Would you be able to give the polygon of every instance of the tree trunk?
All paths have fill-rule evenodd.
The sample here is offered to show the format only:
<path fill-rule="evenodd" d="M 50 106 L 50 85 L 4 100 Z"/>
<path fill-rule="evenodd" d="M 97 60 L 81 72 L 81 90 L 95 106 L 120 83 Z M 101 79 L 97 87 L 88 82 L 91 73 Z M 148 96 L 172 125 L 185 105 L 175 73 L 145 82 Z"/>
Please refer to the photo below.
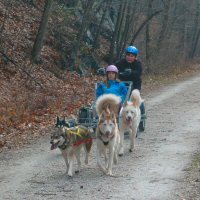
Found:
<path fill-rule="evenodd" d="M 139 34 L 145 26 L 153 17 L 157 15 L 164 10 L 159 10 L 157 11 L 152 14 L 146 19 L 144 21 L 140 26 L 136 32 L 135 33 L 130 43 L 130 45 L 132 45 Z"/>
<path fill-rule="evenodd" d="M 102 29 L 103 24 L 105 20 L 106 15 L 108 8 L 109 8 L 112 1 L 108 0 L 106 0 L 103 5 L 103 10 L 102 8 L 103 12 L 102 15 L 97 31 L 96 36 L 95 34 L 94 45 L 93 44 L 94 48 L 98 48 L 99 46 L 99 39 L 100 33 Z"/>
<path fill-rule="evenodd" d="M 131 15 L 127 16 L 127 18 L 124 32 L 123 45 L 121 48 L 120 55 L 119 54 L 119 59 L 121 58 L 125 48 L 127 44 L 128 38 L 130 38 L 131 31 L 133 28 L 135 23 L 136 17 L 135 19 L 137 6 L 138 1 L 136 0 L 135 0 L 134 5 L 134 7 L 128 6 L 130 7 L 128 7 L 128 11 L 130 14 Z M 131 4 L 132 5 L 133 5 L 133 1 L 131 0 L 129 2 L 129 5 Z M 127 32 L 126 30 L 127 28 Z"/>
<path fill-rule="evenodd" d="M 92 9 L 94 2 L 94 0 L 89 0 L 83 5 L 84 13 L 82 21 L 82 24 L 80 29 L 76 38 L 76 42 L 75 40 L 74 43 L 72 50 L 71 57 L 73 61 L 72 65 L 74 66 L 77 71 L 78 67 L 77 65 L 76 67 L 76 60 L 77 56 L 80 56 L 80 47 L 82 46 L 83 38 L 83 37 L 87 30 L 88 26 L 92 20 L 91 17 Z"/>
<path fill-rule="evenodd" d="M 162 47 L 162 44 L 164 40 L 166 31 L 167 29 L 169 17 L 169 12 L 171 1 L 172 0 L 166 0 L 164 5 L 165 5 L 162 24 L 161 30 L 158 38 L 157 45 L 157 52 L 159 53 Z"/>
<path fill-rule="evenodd" d="M 47 29 L 48 21 L 50 14 L 51 8 L 53 1 L 54 0 L 46 0 L 45 3 L 44 9 L 42 17 L 39 28 L 35 41 L 33 46 L 32 53 L 32 58 L 33 62 L 37 63 L 38 62 L 40 61 L 40 55 L 43 44 L 43 39 L 44 41 L 46 31 Z"/>
<path fill-rule="evenodd" d="M 123 12 L 126 13 L 126 16 L 124 16 L 125 20 L 125 24 L 123 28 L 121 28 L 122 30 L 119 31 L 122 32 L 121 34 L 121 38 L 120 36 L 118 44 L 117 47 L 118 45 L 117 49 L 118 47 L 117 55 L 117 59 L 121 58 L 120 57 L 120 55 L 122 51 L 122 45 L 124 41 L 125 40 L 126 40 L 129 30 L 130 26 L 130 17 L 131 7 L 130 5 L 132 0 L 128 0 L 130 1 L 126 1 L 125 8 Z M 122 31 L 123 29 L 123 32 Z"/>
<path fill-rule="evenodd" d="M 68 0 L 66 4 L 67 4 L 68 7 L 76 7 L 78 4 L 79 0 Z"/>
<path fill-rule="evenodd" d="M 200 29 L 199 29 L 196 36 L 194 43 L 194 45 L 192 49 L 191 56 L 190 58 L 194 58 L 196 50 L 197 50 L 197 48 L 200 36 Z"/>
<path fill-rule="evenodd" d="M 150 34 L 149 25 L 147 22 L 146 29 L 146 39 L 145 44 L 146 42 L 146 50 L 145 48 L 146 52 L 146 66 L 147 64 L 146 70 L 149 71 L 150 71 L 150 59 L 151 55 L 150 51 L 151 53 L 150 40 Z M 148 5 L 147 13 L 147 17 L 148 19 L 151 15 L 152 9 L 152 4 L 154 0 L 149 0 Z"/>
<path fill-rule="evenodd" d="M 194 23 L 193 34 L 191 42 L 192 43 L 191 46 L 190 58 L 193 58 L 197 47 L 197 45 L 199 38 L 199 33 L 200 29 L 198 29 L 199 27 L 199 22 L 200 10 L 199 12 L 200 6 L 200 0 L 199 0 L 197 4 L 196 13 Z"/>
<path fill-rule="evenodd" d="M 117 35 L 120 27 L 119 28 L 122 16 L 123 5 L 124 5 L 123 1 L 121 1 L 119 6 L 117 19 L 114 32 L 113 33 L 113 34 L 110 46 L 109 57 L 109 63 L 112 63 L 114 58 L 114 50 L 116 46 Z"/>
<path fill-rule="evenodd" d="M 122 36 L 122 30 L 124 29 L 124 25 L 125 13 L 127 13 L 127 6 L 128 0 L 124 0 L 123 9 L 122 8 L 122 13 L 119 25 L 119 28 L 117 33 L 116 40 L 117 52 L 121 51 L 120 50 L 120 45 L 119 47 L 120 40 Z"/>

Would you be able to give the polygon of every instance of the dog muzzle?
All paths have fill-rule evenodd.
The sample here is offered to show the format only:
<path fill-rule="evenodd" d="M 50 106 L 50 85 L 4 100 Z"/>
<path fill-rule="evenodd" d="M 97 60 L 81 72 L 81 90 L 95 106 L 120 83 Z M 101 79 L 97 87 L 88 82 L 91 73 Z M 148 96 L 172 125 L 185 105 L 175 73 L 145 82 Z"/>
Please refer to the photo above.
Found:
<path fill-rule="evenodd" d="M 53 150 L 57 148 L 59 143 L 60 142 L 54 143 L 55 142 L 50 142 L 51 146 L 51 148 L 49 149 Z"/>
<path fill-rule="evenodd" d="M 129 125 L 132 121 L 134 119 L 131 117 L 127 117 L 126 120 L 126 121 Z"/>

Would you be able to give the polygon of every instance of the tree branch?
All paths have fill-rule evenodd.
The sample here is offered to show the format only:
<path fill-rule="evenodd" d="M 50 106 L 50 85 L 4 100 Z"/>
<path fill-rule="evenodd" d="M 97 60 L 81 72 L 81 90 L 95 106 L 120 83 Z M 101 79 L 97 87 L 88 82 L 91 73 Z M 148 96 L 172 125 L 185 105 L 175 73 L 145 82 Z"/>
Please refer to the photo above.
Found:
<path fill-rule="evenodd" d="M 131 41 L 130 45 L 132 45 L 139 34 L 140 32 L 144 27 L 153 17 L 157 15 L 164 10 L 160 10 L 158 11 L 157 11 L 148 17 L 140 26 L 134 35 Z"/>
<path fill-rule="evenodd" d="M 44 89 L 42 85 L 32 76 L 30 75 L 32 74 L 30 74 L 16 63 L 17 62 L 12 59 L 8 57 L 10 56 L 7 56 L 4 52 L 0 51 L 0 52 L 2 55 L 4 57 L 13 64 L 17 67 L 28 76 L 38 85 L 43 89 Z"/>

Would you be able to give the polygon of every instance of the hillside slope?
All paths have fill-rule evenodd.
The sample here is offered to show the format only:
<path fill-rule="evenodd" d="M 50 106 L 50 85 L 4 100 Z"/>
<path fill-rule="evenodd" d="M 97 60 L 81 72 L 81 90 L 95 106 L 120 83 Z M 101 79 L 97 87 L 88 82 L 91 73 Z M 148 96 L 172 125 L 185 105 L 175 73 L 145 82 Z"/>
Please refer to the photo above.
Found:
<path fill-rule="evenodd" d="M 94 85 L 97 79 L 101 79 L 96 76 L 80 77 L 76 72 L 64 71 L 58 68 L 55 63 L 55 59 L 57 55 L 56 51 L 49 44 L 51 38 L 46 41 L 42 50 L 42 57 L 43 61 L 40 65 L 33 64 L 30 60 L 30 54 L 38 27 L 41 14 L 40 6 L 43 7 L 43 3 L 39 4 L 37 8 L 28 4 L 24 1 L 16 2 L 11 5 L 6 2 L 8 1 L 0 1 L 0 20 L 4 22 L 3 30 L 1 35 L 0 74 L 0 133 L 0 147 L 6 147 L 18 146 L 23 143 L 28 141 L 28 137 L 34 137 L 41 133 L 36 133 L 36 130 L 40 130 L 43 126 L 47 126 L 53 123 L 57 115 L 63 115 L 68 116 L 73 113 L 74 115 L 80 106 L 89 104 L 94 97 Z"/>
<path fill-rule="evenodd" d="M 6 0 L 0 1 L 0 20 L 2 23 L 0 35 L 0 92 L 0 148 L 8 148 L 19 147 L 23 144 L 28 143 L 33 139 L 47 133 L 42 129 L 53 124 L 57 115 L 64 115 L 68 117 L 72 114 L 76 114 L 78 109 L 82 106 L 90 103 L 94 98 L 94 83 L 103 79 L 91 73 L 89 77 L 81 77 L 75 72 L 63 70 L 56 65 L 56 61 L 59 57 L 54 45 L 54 39 L 51 34 L 45 41 L 41 54 L 43 62 L 38 65 L 34 64 L 30 61 L 31 51 L 38 28 L 44 4 L 43 0 L 37 1 L 37 7 L 27 3 L 29 1 L 16 1 L 9 4 Z M 145 94 L 153 89 L 170 82 L 178 80 L 183 77 L 193 74 L 200 68 L 197 64 L 192 70 L 182 71 L 178 71 L 173 75 L 159 77 L 147 75 L 144 76 L 144 87 L 143 94 Z M 54 23 L 50 20 L 50 26 Z"/>

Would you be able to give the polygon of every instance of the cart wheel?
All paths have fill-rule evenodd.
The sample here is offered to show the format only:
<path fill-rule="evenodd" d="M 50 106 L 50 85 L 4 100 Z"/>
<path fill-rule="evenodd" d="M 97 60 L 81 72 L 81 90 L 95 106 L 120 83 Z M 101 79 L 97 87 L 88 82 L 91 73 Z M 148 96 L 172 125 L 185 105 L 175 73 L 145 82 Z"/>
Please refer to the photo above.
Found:
<path fill-rule="evenodd" d="M 145 120 L 142 120 L 139 124 L 139 130 L 140 132 L 144 132 L 145 128 Z"/>

